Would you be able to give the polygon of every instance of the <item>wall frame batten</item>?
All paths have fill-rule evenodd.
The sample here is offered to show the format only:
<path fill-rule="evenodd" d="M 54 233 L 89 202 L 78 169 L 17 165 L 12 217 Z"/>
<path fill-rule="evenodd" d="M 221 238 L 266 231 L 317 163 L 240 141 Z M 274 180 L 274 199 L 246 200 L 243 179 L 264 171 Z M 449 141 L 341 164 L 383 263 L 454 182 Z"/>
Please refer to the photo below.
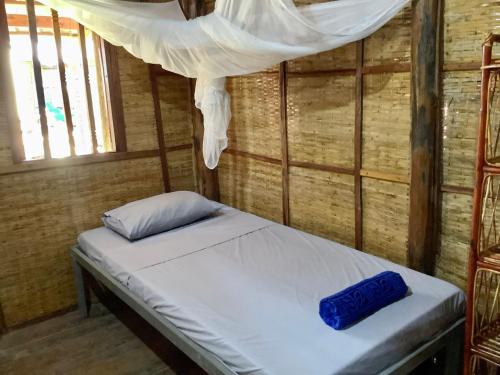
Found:
<path fill-rule="evenodd" d="M 163 185 L 165 192 L 170 192 L 171 190 L 169 174 L 168 167 L 167 154 L 165 144 L 163 125 L 159 95 L 158 90 L 158 83 L 155 75 L 150 64 L 149 70 L 154 108 L 155 121 L 156 123 L 157 137 L 160 155 Z"/>
<path fill-rule="evenodd" d="M 127 152 L 127 146 L 122 94 L 119 70 L 119 64 L 116 47 L 101 38 L 101 64 L 103 72 L 103 76 L 106 82 L 105 86 L 108 117 L 110 121 L 110 127 L 112 128 L 111 135 L 117 152 Z"/>
<path fill-rule="evenodd" d="M 411 136 L 410 140 L 411 154 L 409 223 L 408 242 L 408 258 L 410 268 L 433 275 L 438 243 L 439 229 L 437 224 L 439 220 L 439 165 L 436 161 L 439 157 L 437 145 L 440 128 L 440 110 L 439 105 L 440 71 L 439 33 L 440 25 L 441 7 L 440 0 L 419 0 L 413 2 L 412 39 L 411 52 L 412 75 L 411 80 Z"/>
<path fill-rule="evenodd" d="M 10 41 L 6 10 L 4 0 L 0 0 L 0 82 L 2 82 L 2 93 L 6 109 L 6 117 L 8 124 L 12 158 L 15 163 L 23 161 L 25 157 L 20 120 L 18 116 L 15 90 L 10 67 Z"/>
<path fill-rule="evenodd" d="M 35 0 L 26 0 L 26 4 L 29 24 L 29 30 L 31 43 L 33 67 L 38 104 L 38 108 L 40 119 L 41 131 L 43 139 L 43 146 L 45 159 L 51 159 L 51 154 L 49 141 L 48 120 L 47 122 L 45 96 L 43 88 L 43 81 L 41 67 L 38 52 L 38 39 L 34 1 Z"/>
<path fill-rule="evenodd" d="M 75 144 L 73 132 L 74 128 L 69 97 L 67 86 L 65 66 L 62 53 L 62 43 L 58 12 L 52 9 L 51 12 L 53 29 L 58 61 L 58 67 L 61 89 L 66 124 L 71 157 L 75 155 Z"/>
<path fill-rule="evenodd" d="M 85 29 L 83 25 L 79 24 L 79 39 L 82 58 L 83 76 L 84 74 L 85 93 L 87 106 L 87 110 L 91 134 L 93 153 L 97 153 L 98 151 L 96 128 L 93 106 L 92 92 L 91 91 L 89 69 L 88 63 L 87 48 L 85 36 Z"/>
<path fill-rule="evenodd" d="M 362 159 L 362 133 L 363 111 L 363 72 L 364 50 L 364 43 L 362 39 L 356 43 L 356 91 L 355 114 L 354 145 L 354 168 L 355 220 L 355 247 L 358 251 L 363 249 L 363 234 L 362 191 L 362 181 L 361 177 Z"/>
<path fill-rule="evenodd" d="M 280 107 L 280 121 L 281 143 L 282 182 L 282 199 L 283 221 L 283 225 L 290 225 L 289 198 L 289 163 L 288 140 L 288 124 L 287 101 L 287 61 L 280 63 L 279 72 Z"/>

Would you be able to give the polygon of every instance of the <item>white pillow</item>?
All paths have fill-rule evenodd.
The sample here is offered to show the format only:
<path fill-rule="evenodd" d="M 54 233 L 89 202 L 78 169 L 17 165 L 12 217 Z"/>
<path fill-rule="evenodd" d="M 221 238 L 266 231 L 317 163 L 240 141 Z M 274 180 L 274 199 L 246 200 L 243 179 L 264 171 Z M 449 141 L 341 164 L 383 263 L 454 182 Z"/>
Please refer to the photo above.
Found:
<path fill-rule="evenodd" d="M 181 226 L 188 224 L 207 216 L 223 206 L 219 203 L 211 201 L 196 193 L 188 191 L 176 191 L 178 192 L 167 193 L 132 202 L 120 207 L 104 213 L 102 220 L 106 227 L 120 234 L 131 241 L 136 240 Z"/>

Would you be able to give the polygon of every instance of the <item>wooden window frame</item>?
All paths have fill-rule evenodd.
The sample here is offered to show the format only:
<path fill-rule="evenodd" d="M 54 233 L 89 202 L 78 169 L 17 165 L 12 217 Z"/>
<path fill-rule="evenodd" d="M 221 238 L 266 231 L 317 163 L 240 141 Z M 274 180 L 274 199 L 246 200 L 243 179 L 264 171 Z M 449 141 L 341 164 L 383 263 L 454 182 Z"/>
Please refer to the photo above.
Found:
<path fill-rule="evenodd" d="M 45 113 L 45 101 L 40 64 L 38 57 L 37 44 L 38 35 L 36 22 L 35 7 L 36 0 L 26 0 L 27 13 L 32 46 L 33 64 L 44 149 L 44 158 L 32 160 L 25 160 L 25 154 L 21 126 L 18 114 L 15 92 L 15 87 L 10 67 L 10 37 L 6 4 L 10 0 L 0 0 L 0 79 L 4 84 L 4 100 L 6 107 L 6 117 L 9 131 L 12 159 L 15 164 L 40 164 L 47 165 L 56 160 L 52 158 L 50 152 L 47 121 Z M 109 126 L 111 142 L 114 146 L 114 151 L 108 151 L 102 154 L 122 153 L 127 152 L 127 147 L 124 116 L 117 51 L 117 47 L 113 46 L 99 37 L 98 56 L 103 84 L 104 108 Z M 75 146 L 73 136 L 73 126 L 67 87 L 64 63 L 62 59 L 61 38 L 58 14 L 55 10 L 51 10 L 54 38 L 56 45 L 59 72 L 64 109 L 70 147 L 70 156 L 63 158 L 65 160 L 84 157 L 91 160 L 94 156 L 102 160 L 102 155 L 97 152 L 97 145 L 95 129 L 95 121 L 93 113 L 93 105 L 90 90 L 89 71 L 85 46 L 84 27 L 79 24 L 79 38 L 84 70 L 85 89 L 92 140 L 92 153 L 79 156 L 75 155 Z"/>

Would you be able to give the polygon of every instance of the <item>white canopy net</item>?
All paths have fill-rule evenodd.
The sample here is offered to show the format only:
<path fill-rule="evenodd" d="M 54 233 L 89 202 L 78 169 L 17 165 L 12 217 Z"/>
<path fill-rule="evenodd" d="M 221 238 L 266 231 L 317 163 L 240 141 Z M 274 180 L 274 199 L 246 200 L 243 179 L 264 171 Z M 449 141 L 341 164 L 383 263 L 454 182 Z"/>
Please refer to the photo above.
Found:
<path fill-rule="evenodd" d="M 114 45 L 122 46 L 132 54 L 148 63 L 159 64 L 165 69 L 189 77 L 196 78 L 195 104 L 203 112 L 204 122 L 203 154 L 207 168 L 216 168 L 221 153 L 227 146 L 227 130 L 231 117 L 229 96 L 225 88 L 225 77 L 257 72 L 284 61 L 333 49 L 368 36 L 386 23 L 407 4 L 410 0 L 339 0 L 298 7 L 294 5 L 293 0 L 217 0 L 214 13 L 187 21 L 177 0 L 164 3 L 138 3 L 115 0 L 39 0 L 43 3 L 84 25 Z"/>

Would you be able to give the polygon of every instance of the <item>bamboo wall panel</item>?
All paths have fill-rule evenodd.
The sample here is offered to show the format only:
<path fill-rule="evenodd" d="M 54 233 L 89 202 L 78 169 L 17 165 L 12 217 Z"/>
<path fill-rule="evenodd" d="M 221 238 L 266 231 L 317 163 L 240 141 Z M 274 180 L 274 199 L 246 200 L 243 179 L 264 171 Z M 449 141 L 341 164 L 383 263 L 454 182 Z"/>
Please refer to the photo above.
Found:
<path fill-rule="evenodd" d="M 122 93 L 127 142 L 127 147 L 128 151 L 137 151 L 154 149 L 158 147 L 158 143 L 156 135 L 156 130 L 153 101 L 149 76 L 148 68 L 146 64 L 140 60 L 135 58 L 123 49 L 121 47 L 118 51 L 120 79 Z M 141 126 L 134 126 L 139 123 Z"/>
<path fill-rule="evenodd" d="M 394 74 L 382 74 L 365 76 L 363 107 L 363 135 L 362 144 L 363 168 L 396 174 L 407 175 L 409 171 L 409 141 L 411 121 L 410 108 L 410 73 L 396 73 Z"/>
<path fill-rule="evenodd" d="M 368 178 L 364 178 L 362 182 L 363 206 L 363 250 L 367 252 L 390 260 L 403 265 L 407 265 L 408 212 L 409 208 L 409 187 L 405 184 L 380 181 Z"/>
<path fill-rule="evenodd" d="M 189 149 L 178 150 L 167 153 L 168 167 L 171 191 L 187 190 L 190 191 L 196 191 L 195 182 L 193 158 L 193 148 L 187 148 Z"/>
<path fill-rule="evenodd" d="M 498 32 L 498 28 L 499 24 L 498 19 L 499 6 L 497 0 L 445 0 L 444 5 L 444 64 L 454 63 L 481 62 L 481 46 L 487 33 L 494 32 Z M 500 51 L 496 50 L 496 58 L 500 56 Z"/>
<path fill-rule="evenodd" d="M 443 129 L 443 181 L 445 185 L 453 185 L 465 187 L 474 187 L 474 174 L 476 134 L 479 109 L 480 87 L 480 72 L 465 71 L 467 72 L 448 72 L 443 75 L 442 125 Z"/>
<path fill-rule="evenodd" d="M 192 125 L 190 121 L 190 107 L 188 87 L 189 81 L 184 77 L 172 75 L 158 77 L 158 86 L 162 117 L 165 141 L 167 147 L 183 145 L 192 143 Z"/>
<path fill-rule="evenodd" d="M 5 176 L 0 178 L 0 196 L 10 198 L 0 200 L 0 256 L 2 260 L 0 264 L 0 297 L 7 326 L 13 326 L 67 307 L 75 304 L 72 269 L 70 265 L 69 248 L 74 243 L 79 232 L 101 225 L 100 217 L 104 211 L 121 205 L 127 202 L 162 192 L 160 165 L 158 158 L 148 158 L 110 163 L 106 163 Z"/>
<path fill-rule="evenodd" d="M 221 202 L 245 211 L 250 212 L 277 222 L 282 222 L 282 203 L 281 196 L 282 192 L 281 177 L 281 166 L 248 158 L 232 155 L 225 153 L 221 158 L 218 169 L 219 171 L 220 194 Z"/>
<path fill-rule="evenodd" d="M 355 42 L 347 45 L 331 51 L 327 51 L 322 53 L 289 61 L 288 66 L 290 72 L 306 72 L 323 71 L 339 69 L 351 69 L 355 68 L 356 54 Z"/>
<path fill-rule="evenodd" d="M 305 161 L 323 164 L 334 164 L 352 168 L 354 164 L 354 133 L 355 99 L 355 76 L 338 75 L 323 77 L 289 77 L 288 82 L 288 122 L 289 154 L 291 160 Z"/>
<path fill-rule="evenodd" d="M 290 167 L 290 220 L 291 226 L 344 244 L 348 246 L 354 246 L 354 176 L 344 175 L 296 167 Z"/>
<path fill-rule="evenodd" d="M 466 285 L 468 253 L 469 249 L 472 205 L 472 196 L 462 194 L 442 193 L 441 239 L 440 250 L 436 262 L 436 276 L 446 280 L 464 289 Z"/>
<path fill-rule="evenodd" d="M 397 16 L 375 33 L 369 37 L 365 39 L 364 46 L 364 61 L 366 65 L 378 65 L 385 64 L 406 63 L 410 63 L 411 35 L 411 8 L 407 7 L 402 10 Z"/>
<path fill-rule="evenodd" d="M 257 74 L 248 76 L 229 78 L 227 84 L 228 91 L 231 95 L 231 104 L 232 118 L 228 133 L 229 147 L 242 151 L 265 155 L 276 158 L 280 158 L 280 115 L 278 74 Z"/>

